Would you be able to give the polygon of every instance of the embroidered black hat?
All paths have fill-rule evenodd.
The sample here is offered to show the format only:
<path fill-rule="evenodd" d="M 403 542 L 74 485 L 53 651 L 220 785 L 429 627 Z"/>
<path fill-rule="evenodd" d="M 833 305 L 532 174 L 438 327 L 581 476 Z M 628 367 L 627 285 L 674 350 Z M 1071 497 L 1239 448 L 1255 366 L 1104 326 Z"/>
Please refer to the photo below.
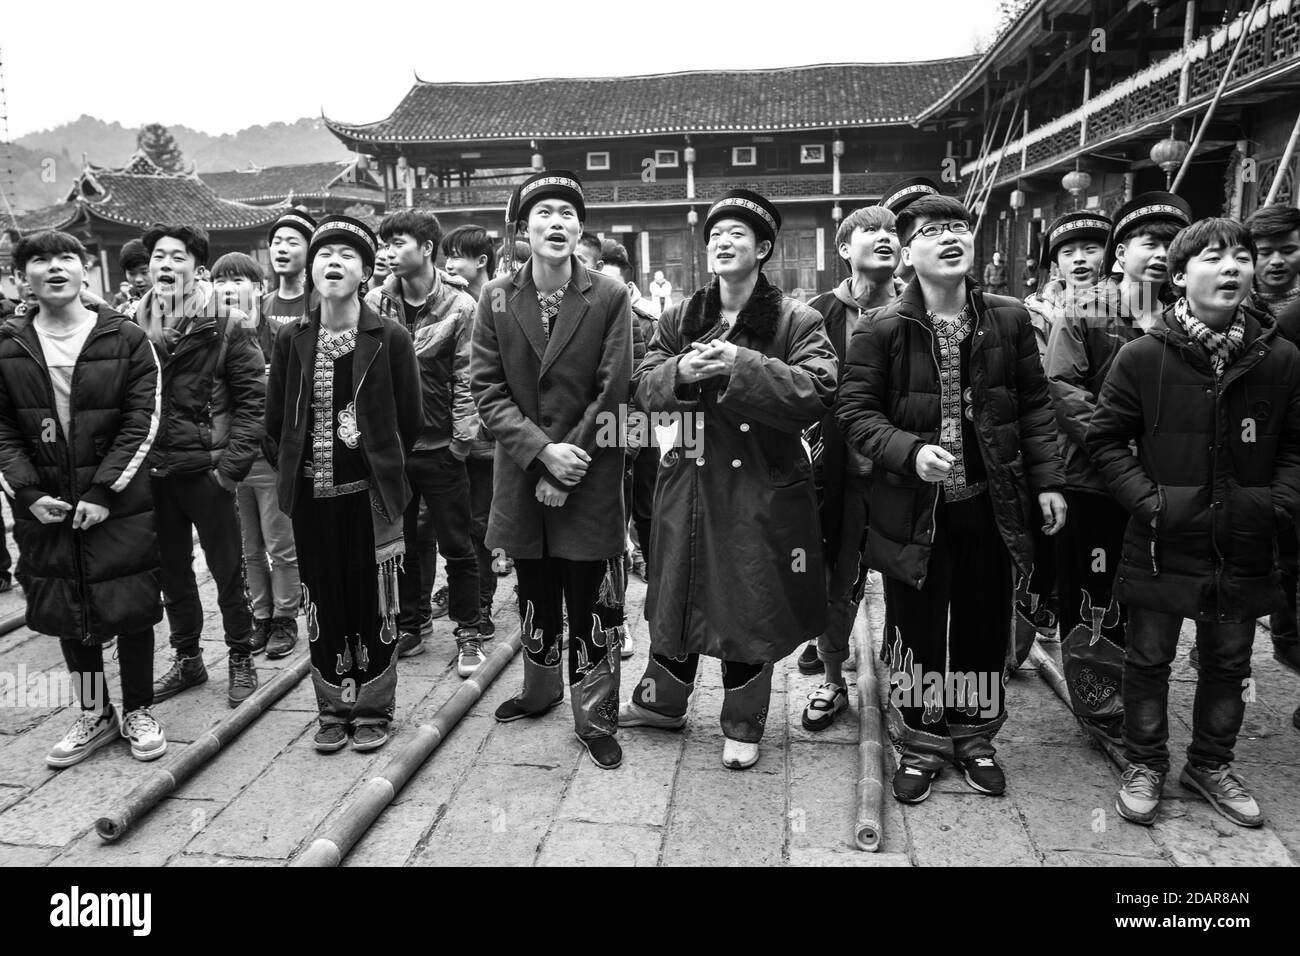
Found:
<path fill-rule="evenodd" d="M 320 248 L 326 245 L 341 243 L 346 243 L 354 247 L 361 254 L 366 269 L 373 269 L 374 265 L 378 241 L 372 230 L 364 223 L 351 217 L 340 215 L 331 215 L 322 220 L 312 234 L 308 251 L 308 271 Z"/>
<path fill-rule="evenodd" d="M 119 253 L 119 266 L 125 273 L 144 265 L 148 265 L 149 257 L 142 241 L 138 239 L 131 239 L 123 245 Z"/>
<path fill-rule="evenodd" d="M 513 223 L 526 219 L 531 206 L 543 198 L 557 198 L 571 203 L 576 209 L 580 220 L 585 222 L 586 216 L 585 202 L 580 179 L 571 171 L 555 169 L 533 175 L 519 185 L 512 196 L 507 209 L 507 223 Z"/>
<path fill-rule="evenodd" d="M 883 206 L 896 215 L 912 202 L 924 196 L 931 195 L 940 195 L 941 191 L 933 181 L 925 177 L 911 177 L 893 184 L 883 193 L 879 205 Z"/>
<path fill-rule="evenodd" d="M 280 216 L 270 227 L 267 234 L 268 246 L 278 230 L 284 227 L 292 228 L 301 233 L 309 244 L 317 227 L 316 221 L 306 213 L 296 209 L 290 209 Z"/>
<path fill-rule="evenodd" d="M 1104 248 L 1108 240 L 1112 224 L 1111 219 L 1104 213 L 1098 210 L 1084 210 L 1064 214 L 1056 218 L 1049 226 L 1044 236 L 1040 256 L 1040 266 L 1046 271 L 1054 261 L 1057 250 L 1067 242 L 1092 240 L 1096 242 Z"/>
<path fill-rule="evenodd" d="M 1132 233 L 1138 227 L 1156 221 L 1170 222 L 1180 229 L 1190 224 L 1192 220 L 1191 206 L 1183 198 L 1173 193 L 1161 191 L 1151 191 L 1136 196 L 1117 211 L 1107 243 L 1105 265 L 1107 272 L 1115 262 L 1115 252 L 1121 236 Z"/>
<path fill-rule="evenodd" d="M 724 218 L 737 218 L 747 222 L 754 228 L 759 241 L 766 240 L 774 244 L 781 225 L 781 216 L 775 205 L 759 194 L 749 190 L 737 189 L 728 192 L 712 204 L 704 222 L 704 232 L 706 237 L 714 224 Z M 771 255 L 771 250 L 763 261 Z"/>

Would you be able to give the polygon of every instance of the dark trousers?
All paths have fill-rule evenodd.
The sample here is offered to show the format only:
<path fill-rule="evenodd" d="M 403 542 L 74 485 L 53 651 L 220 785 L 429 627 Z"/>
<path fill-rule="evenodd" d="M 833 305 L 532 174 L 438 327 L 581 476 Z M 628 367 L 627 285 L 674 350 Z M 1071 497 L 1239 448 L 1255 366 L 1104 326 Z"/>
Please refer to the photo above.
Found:
<path fill-rule="evenodd" d="M 1191 764 L 1213 769 L 1233 762 L 1233 749 L 1245 713 L 1245 686 L 1250 674 L 1250 659 L 1255 627 L 1254 620 L 1238 622 L 1196 622 L 1196 641 L 1200 663 L 1193 707 L 1192 739 L 1187 755 Z M 1163 773 L 1170 769 L 1167 708 L 1170 670 L 1184 618 L 1176 615 L 1130 607 L 1123 683 L 1125 752 L 1129 761 Z"/>
<path fill-rule="evenodd" d="M 161 561 L 161 583 L 170 632 L 170 645 L 179 653 L 190 657 L 199 653 L 203 614 L 193 567 L 193 536 L 196 529 L 208 567 L 216 583 L 226 643 L 231 653 L 248 654 L 251 646 L 252 615 L 247 595 L 243 559 L 242 537 L 234 494 L 221 488 L 208 472 L 152 478 L 157 540 Z"/>
<path fill-rule="evenodd" d="M 842 663 L 849 657 L 849 645 L 853 622 L 856 617 L 865 581 L 865 572 L 861 566 L 863 533 L 868 525 L 871 476 L 848 475 L 845 480 L 841 536 L 839 550 L 833 567 L 827 567 L 827 613 L 825 630 L 816 643 L 821 661 Z"/>
<path fill-rule="evenodd" d="M 3 508 L 0 508 L 0 578 L 7 581 L 11 579 L 11 569 L 12 559 L 8 551 L 7 532 L 3 512 Z"/>
<path fill-rule="evenodd" d="M 1278 534 L 1279 562 L 1282 586 L 1286 594 L 1287 602 L 1286 607 L 1270 615 L 1269 621 L 1273 639 L 1278 644 L 1295 644 L 1300 641 L 1297 624 L 1297 593 L 1300 588 L 1300 543 L 1294 526 Z"/>
<path fill-rule="evenodd" d="M 479 618 L 479 595 L 478 562 L 471 536 L 469 485 L 465 464 L 446 449 L 413 452 L 407 460 L 407 474 L 415 493 L 405 514 L 404 535 L 409 542 L 418 540 L 419 504 L 423 498 L 447 569 L 449 596 L 448 614 L 458 627 L 476 626 Z M 399 629 L 404 633 L 418 632 L 423 622 L 419 605 L 429 597 L 433 576 L 422 573 L 426 562 L 418 547 L 407 549 L 403 570 L 399 577 L 400 597 Z"/>
<path fill-rule="evenodd" d="M 721 662 L 724 693 L 720 722 L 725 737 L 744 742 L 758 743 L 763 735 L 769 708 L 773 665 L 725 661 Z M 686 715 L 693 689 L 700 655 L 692 653 L 679 660 L 652 653 L 644 675 L 633 691 L 633 702 L 649 710 L 671 718 Z"/>
<path fill-rule="evenodd" d="M 1067 491 L 1068 521 L 1058 533 L 1058 555 L 1057 570 L 1060 598 L 1060 635 L 1063 640 L 1081 623 L 1092 626 L 1091 607 L 1105 612 L 1101 632 L 1106 639 L 1120 648 L 1124 648 L 1126 611 L 1118 604 L 1111 608 L 1114 578 L 1121 559 L 1123 538 L 1130 515 L 1110 497 L 1090 493 Z"/>
<path fill-rule="evenodd" d="M 560 660 L 560 639 L 566 606 L 570 633 L 568 669 L 571 684 L 575 684 L 606 657 L 609 651 L 606 624 L 599 615 L 609 609 L 600 605 L 611 561 L 576 561 L 553 557 L 544 557 L 539 559 L 515 559 L 524 650 L 533 663 L 546 667 L 556 667 Z M 601 625 L 599 632 L 593 633 L 593 616 Z"/>
<path fill-rule="evenodd" d="M 887 576 L 884 586 L 890 615 L 882 656 L 891 669 L 890 714 L 892 728 L 903 744 L 902 764 L 936 769 L 949 760 L 993 755 L 992 739 L 1006 718 L 1001 684 L 1012 610 L 1011 559 L 996 526 L 988 493 L 952 503 L 941 498 L 936 509 L 934 538 L 924 584 L 920 590 Z"/>
<path fill-rule="evenodd" d="M 483 459 L 470 458 L 465 461 L 469 484 L 471 526 L 470 530 L 478 565 L 479 605 L 490 606 L 494 600 L 497 584 L 492 555 L 485 542 L 493 493 L 494 463 L 491 458 Z"/>
<path fill-rule="evenodd" d="M 152 627 L 136 632 L 120 634 L 117 642 L 123 710 L 126 714 L 137 709 L 151 706 L 153 702 L 153 669 L 154 633 Z M 78 697 L 83 710 L 101 712 L 108 706 L 110 699 L 105 680 L 102 645 L 64 639 L 60 643 L 64 659 L 78 689 Z"/>
<path fill-rule="evenodd" d="M 650 542 L 653 500 L 659 466 L 658 447 L 641 448 L 629 465 L 630 481 L 626 490 L 633 531 L 644 560 L 648 567 L 650 562 Z"/>

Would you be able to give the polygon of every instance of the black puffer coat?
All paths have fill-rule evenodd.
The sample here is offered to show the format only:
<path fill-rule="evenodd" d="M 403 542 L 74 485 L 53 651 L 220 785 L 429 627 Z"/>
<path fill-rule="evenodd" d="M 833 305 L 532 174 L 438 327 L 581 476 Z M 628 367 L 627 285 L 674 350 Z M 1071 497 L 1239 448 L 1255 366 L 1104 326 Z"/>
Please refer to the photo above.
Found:
<path fill-rule="evenodd" d="M 18 576 L 27 597 L 27 625 L 42 633 L 100 643 L 111 636 L 154 626 L 162 615 L 150 480 L 144 464 L 159 426 L 158 368 L 153 349 L 141 329 L 105 304 L 76 361 L 71 398 L 72 417 L 66 438 L 60 426 L 49 374 L 31 316 L 10 318 L 0 329 L 0 483 L 14 500 L 15 538 L 22 556 Z M 30 514 L 30 505 L 47 493 L 74 506 L 82 499 L 109 507 L 109 518 L 85 531 L 73 531 L 71 513 L 60 523 L 43 525 Z"/>
<path fill-rule="evenodd" d="M 913 464 L 922 445 L 937 444 L 941 420 L 941 392 L 937 346 L 918 281 L 913 280 L 895 302 L 879 311 L 852 336 L 841 385 L 837 417 L 846 442 L 864 450 L 875 462 L 867 553 L 870 566 L 920 589 L 926 577 L 940 484 L 920 480 Z M 1028 574 L 1032 566 L 1031 528 L 1042 523 L 1034 494 L 1062 490 L 1064 479 L 1054 420 L 1033 329 L 1023 303 L 1011 297 L 983 294 L 968 279 L 966 300 L 975 313 L 970 359 L 975 431 L 988 478 L 989 491 L 999 532 L 1021 574 Z"/>
<path fill-rule="evenodd" d="M 1293 524 L 1300 507 L 1300 351 L 1282 337 L 1266 315 L 1247 308 L 1243 351 L 1217 382 L 1203 348 L 1189 338 L 1170 309 L 1161 324 L 1120 350 L 1105 383 L 1087 435 L 1088 450 L 1117 500 L 1130 512 L 1114 594 L 1124 604 L 1211 621 L 1246 621 L 1280 607 L 1283 599 L 1276 566 L 1276 532 Z M 1130 441 L 1136 441 L 1137 456 L 1130 451 Z"/>

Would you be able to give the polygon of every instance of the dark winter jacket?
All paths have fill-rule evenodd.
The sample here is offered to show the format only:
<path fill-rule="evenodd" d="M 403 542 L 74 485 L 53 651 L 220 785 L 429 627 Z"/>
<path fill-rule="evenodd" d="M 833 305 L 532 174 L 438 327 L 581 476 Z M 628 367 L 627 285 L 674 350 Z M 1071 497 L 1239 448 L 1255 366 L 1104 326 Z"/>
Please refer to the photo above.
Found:
<path fill-rule="evenodd" d="M 825 416 L 834 399 L 838 367 L 819 314 L 761 279 L 725 338 L 738 346 L 733 374 L 687 385 L 678 381 L 678 360 L 694 342 L 720 337 L 720 294 L 717 280 L 666 311 L 636 376 L 638 402 L 652 413 L 680 413 L 694 440 L 667 452 L 659 468 L 653 506 L 650 579 L 645 608 L 654 652 L 680 658 L 684 653 L 700 653 L 726 660 L 750 663 L 777 662 L 824 628 L 826 604 L 821 535 L 810 460 L 800 437 L 803 429 Z"/>
<path fill-rule="evenodd" d="M 1293 523 L 1300 508 L 1300 350 L 1280 336 L 1264 314 L 1247 307 L 1244 349 L 1218 382 L 1203 348 L 1189 338 L 1170 309 L 1160 324 L 1119 351 L 1105 383 L 1087 434 L 1088 449 L 1116 499 L 1131 513 L 1114 591 L 1120 603 L 1210 621 L 1242 621 L 1280 607 L 1284 598 L 1276 567 L 1275 534 Z"/>
<path fill-rule="evenodd" d="M 27 598 L 27 625 L 42 633 L 100 643 L 113 636 L 154 626 L 162 615 L 150 480 L 145 463 L 159 427 L 159 369 L 145 332 L 108 306 L 103 306 L 77 360 L 73 378 L 69 432 L 65 437 L 57 413 L 52 383 L 31 315 L 11 318 L 0 328 L 0 485 L 14 500 L 15 538 L 22 556 L 17 575 Z M 45 494 L 74 506 L 82 499 L 109 508 L 107 520 L 84 531 L 73 531 L 71 512 L 62 522 L 46 525 L 33 518 L 29 506 Z"/>
<path fill-rule="evenodd" d="M 360 443 L 370 475 L 372 499 L 377 498 L 385 520 L 394 521 L 404 513 L 412 494 L 405 472 L 407 457 L 421 434 L 420 376 L 411 337 L 402 324 L 380 317 L 364 304 L 357 325 L 352 376 Z M 276 338 L 267 393 L 264 452 L 277 471 L 277 495 L 282 512 L 292 517 L 304 479 L 303 470 L 311 455 L 311 407 L 320 311 L 317 306 L 303 319 L 283 326 Z"/>
<path fill-rule="evenodd" d="M 939 443 L 941 400 L 938 349 L 918 281 L 913 280 L 895 302 L 881 310 L 852 337 L 840 395 L 838 419 L 846 441 L 866 451 L 874 462 L 868 550 L 868 563 L 890 576 L 920 588 L 926 578 L 940 484 L 925 482 L 915 472 L 915 458 L 922 445 Z M 1033 330 L 1022 302 L 1006 296 L 984 294 L 967 281 L 967 303 L 974 312 L 970 361 L 975 435 L 986 472 L 995 519 L 1002 539 L 1022 575 L 1032 569 L 1031 528 L 1042 524 L 1035 494 L 1061 490 L 1065 478 L 1056 442 L 1056 430 Z"/>
<path fill-rule="evenodd" d="M 205 472 L 215 469 L 232 482 L 242 481 L 254 463 L 262 441 L 266 388 L 266 361 L 253 333 L 232 319 L 203 313 L 182 321 L 180 338 L 171 349 L 157 349 L 162 371 L 162 406 L 159 432 L 150 454 L 150 471 L 155 478 Z M 138 323 L 146 324 L 153 292 L 142 298 L 136 314 Z"/>
<path fill-rule="evenodd" d="M 382 317 L 404 325 L 412 336 L 421 374 L 423 423 L 414 451 L 425 451 L 451 447 L 454 453 L 464 458 L 479 435 L 479 423 L 469 386 L 472 335 L 475 302 L 468 294 L 443 281 L 435 270 L 434 282 L 428 296 L 417 312 L 414 327 L 406 326 L 403 294 L 400 277 L 389 275 L 381 287 L 367 294 L 366 303 Z"/>
<path fill-rule="evenodd" d="M 618 280 L 586 270 L 571 256 L 571 277 L 548 339 L 544 331 L 531 266 L 488 282 L 480 296 L 474 323 L 471 387 L 483 424 L 495 438 L 494 490 L 486 542 L 489 548 L 500 548 L 512 558 L 541 558 L 544 544 L 550 556 L 578 560 L 601 560 L 621 555 L 625 547 L 625 504 L 622 497 L 624 456 L 614 425 L 628 400 L 632 368 L 632 324 L 627 286 Z M 549 473 L 537 458 L 544 447 L 556 441 L 581 446 L 591 458 L 587 471 L 561 507 L 547 507 L 536 499 L 537 483 Z M 557 488 L 567 487 L 552 477 Z"/>

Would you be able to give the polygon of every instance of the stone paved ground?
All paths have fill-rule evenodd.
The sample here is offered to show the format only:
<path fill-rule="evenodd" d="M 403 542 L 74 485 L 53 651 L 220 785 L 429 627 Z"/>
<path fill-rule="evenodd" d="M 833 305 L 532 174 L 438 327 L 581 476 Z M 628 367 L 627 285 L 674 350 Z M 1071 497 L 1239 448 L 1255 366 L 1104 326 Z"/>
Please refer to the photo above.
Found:
<path fill-rule="evenodd" d="M 1248 709 L 1239 764 L 1271 818 L 1260 832 L 1238 829 L 1172 784 L 1160 823 L 1148 830 L 1119 821 L 1112 808 L 1118 773 L 1081 733 L 1045 684 L 1026 669 L 1008 687 L 1011 716 L 999 742 L 1010 785 L 1005 799 L 971 793 L 953 771 L 943 775 L 928 803 L 905 809 L 886 795 L 884 845 L 876 855 L 852 849 L 858 735 L 856 706 L 820 737 L 802 730 L 798 716 L 815 679 L 800 676 L 791 658 L 779 668 L 761 761 L 747 773 L 729 772 L 720 763 L 721 736 L 717 716 L 722 693 L 717 665 L 706 661 L 685 733 L 624 730 L 625 763 L 615 773 L 596 769 L 574 741 L 567 707 L 542 720 L 497 725 L 491 711 L 519 687 L 522 663 L 516 658 L 346 860 L 346 865 L 607 864 L 929 865 L 976 864 L 1155 866 L 1261 864 L 1291 865 L 1300 857 L 1300 734 L 1290 724 L 1300 682 L 1273 661 L 1263 633 L 1254 658 L 1259 697 Z M 317 755 L 312 748 L 314 701 L 307 679 L 119 843 L 104 845 L 91 829 L 94 819 L 146 772 L 123 744 L 104 749 L 74 769 L 47 770 L 42 757 L 71 721 L 68 709 L 0 707 L 0 865 L 282 865 L 307 844 L 321 823 L 333 819 L 350 796 L 461 684 L 449 666 L 454 647 L 448 623 L 441 621 L 430 653 L 401 662 L 398 719 L 393 742 L 378 754 Z M 204 649 L 211 682 L 157 707 L 175 754 L 226 713 L 224 656 L 212 584 L 202 577 L 208 627 Z M 23 629 L 0 638 L 0 674 L 56 674 L 63 666 L 55 641 Z M 1176 754 L 1187 743 L 1193 687 L 1185 639 L 1175 671 L 1172 728 Z M 628 596 L 638 652 L 625 664 L 625 695 L 645 664 L 644 585 L 634 579 Z M 512 579 L 500 580 L 496 615 L 505 634 Z M 22 606 L 18 595 L 0 595 L 0 617 Z M 163 667 L 169 655 L 161 636 L 156 665 Z M 278 665 L 258 659 L 264 675 Z"/>

